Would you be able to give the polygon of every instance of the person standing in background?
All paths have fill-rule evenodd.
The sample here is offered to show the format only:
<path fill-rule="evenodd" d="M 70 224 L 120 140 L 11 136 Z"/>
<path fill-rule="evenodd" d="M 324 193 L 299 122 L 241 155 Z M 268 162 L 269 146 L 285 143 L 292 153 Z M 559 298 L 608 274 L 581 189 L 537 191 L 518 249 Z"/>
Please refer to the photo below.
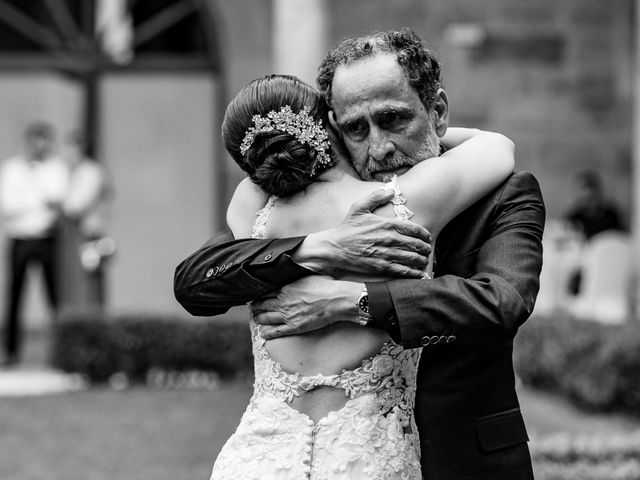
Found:
<path fill-rule="evenodd" d="M 606 198 L 602 178 L 596 170 L 582 170 L 574 176 L 575 196 L 573 204 L 564 216 L 569 228 L 569 233 L 576 236 L 581 244 L 588 242 L 597 234 L 607 231 L 626 231 L 617 207 L 613 202 Z M 572 295 L 578 295 L 582 284 L 582 267 L 578 265 L 573 268 L 568 281 L 568 292 Z"/>
<path fill-rule="evenodd" d="M 0 214 L 8 240 L 8 299 L 4 325 L 5 365 L 14 365 L 20 360 L 21 330 L 19 311 L 27 271 L 30 265 L 37 264 L 41 266 L 45 282 L 46 292 L 54 315 L 56 314 L 59 302 L 56 267 L 57 261 L 58 228 L 61 215 L 61 205 L 67 193 L 69 178 L 68 167 L 62 158 L 54 153 L 54 129 L 49 123 L 38 121 L 26 127 L 24 151 L 4 161 L 0 167 Z"/>
<path fill-rule="evenodd" d="M 71 176 L 69 190 L 63 204 L 63 212 L 72 225 L 77 246 L 72 253 L 79 260 L 82 279 L 86 289 L 84 301 L 90 305 L 100 307 L 104 304 L 104 260 L 115 252 L 115 243 L 107 234 L 110 206 L 113 195 L 113 187 L 111 177 L 105 166 L 86 154 L 86 144 L 83 134 L 78 131 L 73 131 L 68 136 L 65 144 L 64 155 L 71 169 Z"/>
<path fill-rule="evenodd" d="M 571 227 L 583 235 L 585 240 L 589 240 L 593 236 L 604 231 L 613 230 L 625 230 L 621 220 L 617 207 L 605 197 L 602 179 L 596 171 L 586 170 L 577 174 L 574 180 L 576 191 L 575 202 L 565 216 Z"/>

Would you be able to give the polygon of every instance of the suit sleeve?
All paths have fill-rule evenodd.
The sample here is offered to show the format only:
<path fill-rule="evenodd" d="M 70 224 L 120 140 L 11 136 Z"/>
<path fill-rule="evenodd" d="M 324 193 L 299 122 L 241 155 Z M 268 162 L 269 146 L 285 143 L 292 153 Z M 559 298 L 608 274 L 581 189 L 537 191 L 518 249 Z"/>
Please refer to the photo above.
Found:
<path fill-rule="evenodd" d="M 433 280 L 393 280 L 377 285 L 381 290 L 388 289 L 400 329 L 401 341 L 405 347 L 411 348 L 435 343 L 480 344 L 498 343 L 514 336 L 518 328 L 531 315 L 539 287 L 539 278 L 542 262 L 542 236 L 545 218 L 545 210 L 540 189 L 535 177 L 528 173 L 518 173 L 513 175 L 505 185 L 494 206 L 487 235 L 478 252 L 473 273 L 468 279 L 452 275 L 444 275 Z"/>
<path fill-rule="evenodd" d="M 224 313 L 231 307 L 244 304 L 277 290 L 283 286 L 309 274 L 309 271 L 298 265 L 291 259 L 291 254 L 305 238 L 303 237 L 270 240 L 252 239 L 234 239 L 229 230 L 216 235 L 198 250 L 183 261 L 176 268 L 174 278 L 174 294 L 179 303 L 190 313 L 197 316 L 210 316 Z"/>

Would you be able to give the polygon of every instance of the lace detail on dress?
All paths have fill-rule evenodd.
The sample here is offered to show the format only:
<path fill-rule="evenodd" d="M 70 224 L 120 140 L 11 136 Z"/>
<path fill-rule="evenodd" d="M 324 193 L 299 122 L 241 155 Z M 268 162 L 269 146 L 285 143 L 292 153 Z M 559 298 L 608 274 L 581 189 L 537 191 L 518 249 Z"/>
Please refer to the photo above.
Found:
<path fill-rule="evenodd" d="M 415 391 L 416 371 L 412 371 L 412 366 L 416 364 L 420 353 L 418 349 L 406 350 L 391 340 L 384 343 L 376 354 L 362 361 L 360 366 L 352 370 L 343 370 L 340 374 L 307 376 L 285 371 L 281 364 L 272 360 L 265 346 L 265 341 L 260 335 L 258 325 L 251 321 L 252 338 L 255 372 L 254 395 L 268 394 L 281 399 L 288 403 L 301 394 L 322 386 L 328 386 L 343 389 L 346 396 L 352 399 L 369 394 L 374 394 L 379 397 L 376 404 L 380 412 L 385 414 L 397 406 L 403 413 L 406 427 L 414 405 L 413 401 Z"/>
<path fill-rule="evenodd" d="M 394 196 L 391 201 L 394 207 L 394 211 L 397 217 L 404 220 L 408 220 L 415 214 L 405 205 L 407 201 L 402 195 L 402 193 L 397 183 L 397 175 L 394 175 L 385 185 L 383 188 L 388 189 L 393 189 L 394 193 Z"/>
<path fill-rule="evenodd" d="M 404 349 L 392 341 L 386 342 L 376 354 L 362 361 L 359 367 L 336 374 L 307 376 L 285 371 L 281 365 L 270 357 L 257 325 L 251 321 L 255 373 L 254 394 L 237 430 L 224 447 L 214 465 L 211 479 L 283 479 L 346 480 L 420 479 L 419 442 L 413 412 L 415 397 L 417 367 L 420 356 L 420 349 Z M 288 405 L 294 397 L 320 386 L 330 386 L 343 389 L 349 399 L 343 407 L 328 414 L 317 422 Z"/>
<path fill-rule="evenodd" d="M 376 354 L 362 361 L 359 367 L 332 375 L 304 375 L 287 371 L 269 355 L 257 324 L 251 320 L 251 326 L 255 377 L 253 395 L 236 431 L 224 446 L 214 465 L 210 480 L 296 480 L 301 479 L 324 480 L 421 480 L 419 437 L 413 414 L 420 349 L 405 349 L 391 340 L 383 344 Z M 328 386 L 344 390 L 347 401 L 341 409 L 330 412 L 317 422 L 288 405 L 295 397 L 321 386 Z M 266 222 L 276 200 L 273 196 L 258 214 L 253 230 L 255 238 L 263 238 Z"/>
<path fill-rule="evenodd" d="M 266 205 L 256 213 L 256 220 L 254 223 L 251 238 L 264 238 L 266 233 L 266 225 L 272 210 L 275 205 L 277 201 L 277 197 L 272 195 L 269 198 Z"/>

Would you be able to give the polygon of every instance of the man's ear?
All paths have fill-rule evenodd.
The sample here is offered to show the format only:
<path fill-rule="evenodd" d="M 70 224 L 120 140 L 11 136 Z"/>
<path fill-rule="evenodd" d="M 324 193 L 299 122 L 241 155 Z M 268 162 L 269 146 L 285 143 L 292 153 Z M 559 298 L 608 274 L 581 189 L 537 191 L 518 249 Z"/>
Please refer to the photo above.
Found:
<path fill-rule="evenodd" d="M 448 127 L 449 121 L 448 98 L 444 89 L 440 88 L 436 93 L 435 98 L 434 110 L 436 114 L 435 122 L 436 130 L 438 137 L 443 137 Z"/>
<path fill-rule="evenodd" d="M 335 118 L 335 115 L 333 110 L 328 111 L 328 116 L 329 122 L 332 128 L 335 132 L 338 137 L 342 140 L 342 133 L 339 128 L 337 122 Z"/>
<path fill-rule="evenodd" d="M 328 132 L 334 152 L 337 157 L 341 157 L 345 159 L 349 160 L 350 156 L 348 151 L 346 148 L 341 130 L 339 128 L 333 111 L 332 110 L 328 112 L 329 125 Z"/>

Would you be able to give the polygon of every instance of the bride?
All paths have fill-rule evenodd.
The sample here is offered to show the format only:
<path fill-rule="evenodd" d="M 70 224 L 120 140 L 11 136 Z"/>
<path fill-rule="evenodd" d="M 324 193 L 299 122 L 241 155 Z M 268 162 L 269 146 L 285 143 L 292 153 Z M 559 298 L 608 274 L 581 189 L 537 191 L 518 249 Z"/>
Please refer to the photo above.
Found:
<path fill-rule="evenodd" d="M 257 324 L 251 322 L 255 374 L 254 393 L 235 433 L 229 438 L 214 464 L 211 479 L 421 479 L 419 439 L 413 415 L 416 375 L 421 349 L 403 349 L 382 330 L 360 327 L 354 304 L 354 322 L 337 322 L 319 331 L 265 341 Z M 271 238 L 304 235 L 339 225 L 353 203 L 368 195 L 382 196 L 391 201 L 374 211 L 379 215 L 404 219 L 428 228 L 434 239 L 448 221 L 499 185 L 514 170 L 513 142 L 499 134 L 451 127 L 441 141 L 448 151 L 417 165 L 384 183 L 362 181 L 340 149 L 340 143 L 327 126 L 329 113 L 322 97 L 313 88 L 292 76 L 272 75 L 254 81 L 241 90 L 227 108 L 222 128 L 225 147 L 248 176 L 237 188 L 228 209 L 227 222 L 235 237 Z M 438 138 L 434 130 L 426 136 L 438 147 Z M 351 277 L 347 280 L 378 280 Z"/>

